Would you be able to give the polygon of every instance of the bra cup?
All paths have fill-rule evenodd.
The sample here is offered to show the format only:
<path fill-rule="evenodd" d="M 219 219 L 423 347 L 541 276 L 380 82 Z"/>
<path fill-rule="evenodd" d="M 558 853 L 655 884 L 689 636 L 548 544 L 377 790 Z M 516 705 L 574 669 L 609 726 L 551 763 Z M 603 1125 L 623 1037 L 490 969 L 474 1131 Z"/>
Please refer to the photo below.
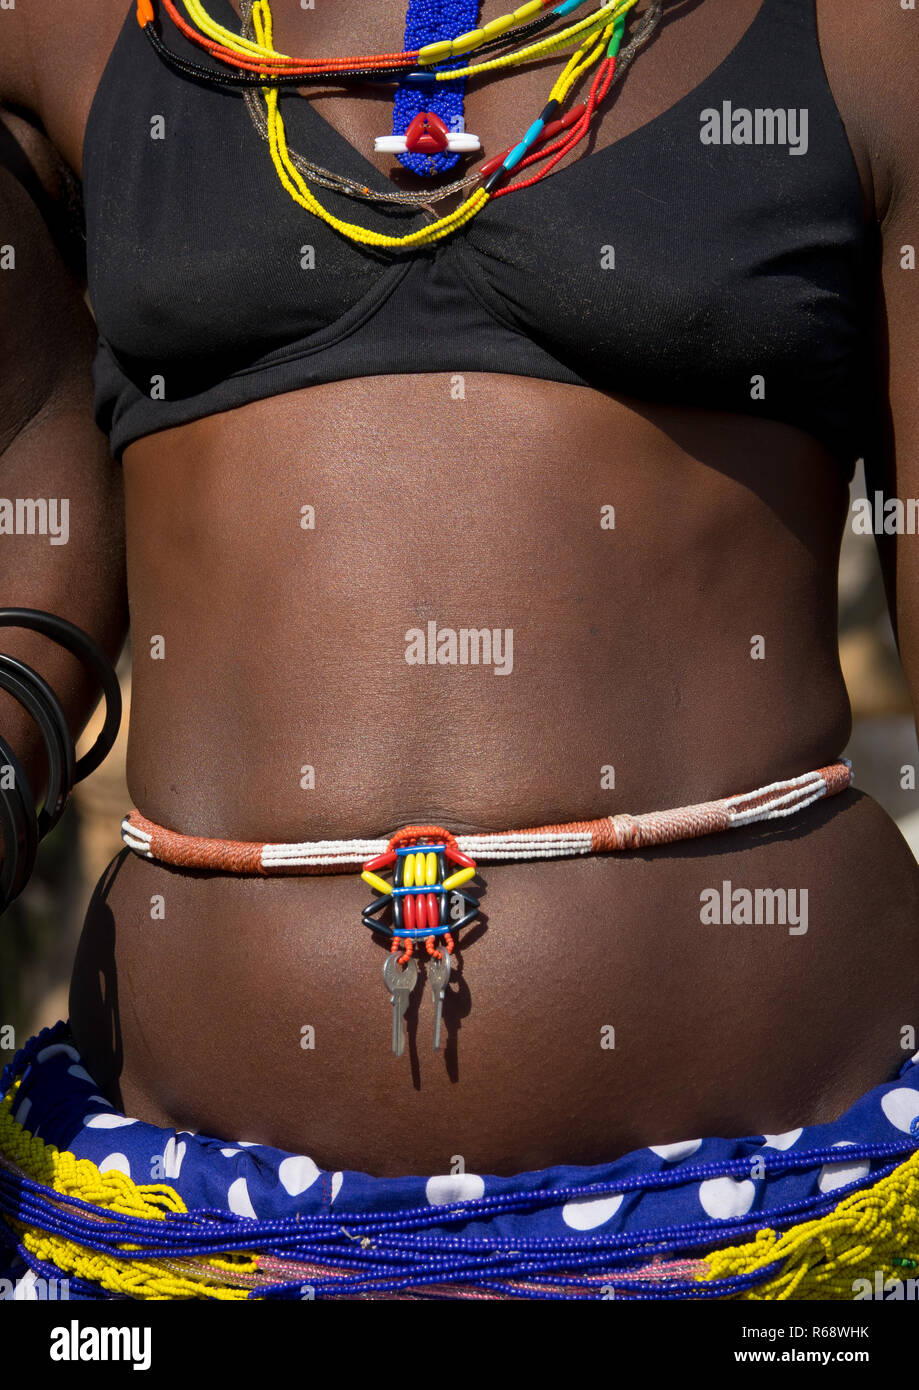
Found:
<path fill-rule="evenodd" d="M 747 414 L 794 425 L 826 445 L 850 477 L 874 403 L 865 399 L 872 249 L 864 223 L 858 170 L 818 52 L 814 0 L 766 0 L 736 48 L 703 83 L 655 119 L 610 146 L 588 153 L 532 187 L 497 198 L 450 236 L 426 247 L 401 251 L 358 244 L 296 204 L 284 190 L 240 95 L 188 81 L 160 60 L 129 12 L 92 104 L 83 152 L 89 285 L 101 341 L 94 371 L 96 418 L 117 456 L 132 439 L 275 394 L 334 380 L 398 372 L 502 372 L 569 383 L 646 400 Z M 282 95 L 290 145 L 324 166 L 385 189 L 390 182 L 304 100 Z M 702 141 L 705 113 L 722 113 L 730 111 L 807 112 L 807 154 L 794 154 L 790 141 L 737 143 L 727 120 L 719 144 Z M 315 196 L 333 215 L 398 236 L 427 224 L 426 216 L 410 207 L 360 202 L 318 185 Z M 195 45 L 172 29 L 169 46 L 200 61 Z"/>
<path fill-rule="evenodd" d="M 268 149 L 252 126 L 241 94 L 211 89 L 178 76 L 157 57 L 131 13 L 126 19 L 93 101 L 84 144 L 84 201 L 86 209 L 89 291 L 100 334 L 126 359 L 191 366 L 215 357 L 247 353 L 250 359 L 328 328 L 346 314 L 393 270 L 400 258 L 378 248 L 359 246 L 294 202 L 279 183 Z M 398 234 L 424 222 L 415 211 L 374 207 L 375 223 Z M 317 189 L 323 203 L 336 217 L 355 220 L 355 202 L 331 190 Z M 320 122 L 309 142 L 318 163 L 341 168 L 331 151 L 313 147 L 329 127 Z M 200 56 L 177 31 L 169 44 L 185 56 Z M 311 108 L 287 97 L 296 117 L 309 119 Z"/>
<path fill-rule="evenodd" d="M 716 160 L 699 140 L 697 118 L 668 125 L 665 140 L 649 130 L 564 169 L 561 177 L 497 202 L 472 221 L 458 248 L 457 262 L 489 311 L 594 385 L 632 397 L 756 415 L 786 421 L 809 431 L 833 450 L 851 451 L 851 411 L 861 395 L 868 250 L 862 220 L 860 187 L 846 159 L 824 159 L 816 167 L 778 147 L 721 147 Z"/>

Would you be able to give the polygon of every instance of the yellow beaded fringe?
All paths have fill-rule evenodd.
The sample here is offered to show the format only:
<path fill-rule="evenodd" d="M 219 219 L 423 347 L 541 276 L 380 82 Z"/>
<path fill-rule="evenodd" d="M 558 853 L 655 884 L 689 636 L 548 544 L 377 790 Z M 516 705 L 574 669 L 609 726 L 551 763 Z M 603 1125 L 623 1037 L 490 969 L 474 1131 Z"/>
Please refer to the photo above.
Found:
<path fill-rule="evenodd" d="M 63 1274 L 91 1281 L 112 1293 L 142 1300 L 188 1299 L 192 1298 L 245 1299 L 249 1290 L 220 1283 L 220 1272 L 247 1274 L 257 1272 L 257 1256 L 204 1257 L 170 1260 L 123 1260 L 87 1248 L 75 1242 L 8 1218 L 28 1251 L 38 1259 L 57 1267 Z M 28 1132 L 12 1115 L 13 1100 L 19 1085 L 18 1079 L 0 1104 L 0 1156 L 32 1179 L 62 1195 L 94 1204 L 103 1212 L 162 1221 L 167 1211 L 184 1213 L 188 1210 L 178 1193 L 166 1184 L 137 1185 L 125 1174 L 117 1170 L 102 1172 L 90 1161 L 60 1150 Z"/>
<path fill-rule="evenodd" d="M 781 1234 L 769 1229 L 760 1230 L 753 1241 L 707 1254 L 708 1272 L 699 1278 L 707 1280 L 752 1273 L 779 1261 L 785 1261 L 780 1274 L 735 1298 L 762 1300 L 820 1300 L 853 1299 L 853 1280 L 866 1277 L 873 1281 L 878 1270 L 888 1279 L 904 1267 L 893 1260 L 919 1263 L 919 1151 L 874 1185 L 846 1196 L 832 1212 L 808 1222 L 801 1223 Z"/>

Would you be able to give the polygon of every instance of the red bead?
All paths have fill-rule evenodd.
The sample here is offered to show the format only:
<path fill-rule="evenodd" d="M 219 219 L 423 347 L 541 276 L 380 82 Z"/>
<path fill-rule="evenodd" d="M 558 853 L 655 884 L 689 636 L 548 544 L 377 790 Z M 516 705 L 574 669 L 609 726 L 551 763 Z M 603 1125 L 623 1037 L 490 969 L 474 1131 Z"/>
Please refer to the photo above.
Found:
<path fill-rule="evenodd" d="M 410 892 L 403 897 L 403 925 L 406 930 L 413 931 L 416 927 L 415 916 L 416 898 L 414 894 Z"/>
<path fill-rule="evenodd" d="M 366 861 L 363 865 L 363 869 L 369 871 L 375 871 L 381 868 L 392 865 L 396 860 L 397 856 L 395 851 L 388 851 Z"/>
<path fill-rule="evenodd" d="M 440 925 L 439 916 L 439 905 L 437 897 L 433 892 L 426 895 L 427 911 L 427 924 L 429 928 L 433 930 Z"/>
<path fill-rule="evenodd" d="M 424 154 L 435 154 L 448 149 L 449 133 L 447 127 L 438 115 L 432 112 L 421 112 L 412 121 L 406 131 L 406 150 Z"/>
<path fill-rule="evenodd" d="M 444 851 L 446 858 L 453 863 L 463 867 L 475 867 L 474 860 L 451 846 L 446 846 Z"/>
<path fill-rule="evenodd" d="M 583 102 L 569 111 L 564 117 L 548 123 L 540 133 L 535 143 L 536 148 L 570 127 L 582 118 L 586 111 L 586 106 Z M 508 146 L 504 151 L 479 166 L 477 173 L 482 179 L 486 178 L 503 163 L 504 159 L 514 146 Z"/>
<path fill-rule="evenodd" d="M 505 151 L 493 157 L 480 166 L 478 170 L 476 171 L 481 178 L 485 178 L 502 164 L 505 157 L 512 147 L 508 147 Z"/>

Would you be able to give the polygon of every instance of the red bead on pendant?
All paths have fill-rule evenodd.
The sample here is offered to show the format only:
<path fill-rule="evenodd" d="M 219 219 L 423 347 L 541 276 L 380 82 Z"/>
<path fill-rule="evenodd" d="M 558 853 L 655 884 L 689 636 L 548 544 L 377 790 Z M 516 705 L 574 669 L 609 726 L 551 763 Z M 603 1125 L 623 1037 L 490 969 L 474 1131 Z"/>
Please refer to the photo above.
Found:
<path fill-rule="evenodd" d="M 406 150 L 426 154 L 440 153 L 448 148 L 449 134 L 447 127 L 438 115 L 432 112 L 421 112 L 412 120 L 405 133 Z"/>

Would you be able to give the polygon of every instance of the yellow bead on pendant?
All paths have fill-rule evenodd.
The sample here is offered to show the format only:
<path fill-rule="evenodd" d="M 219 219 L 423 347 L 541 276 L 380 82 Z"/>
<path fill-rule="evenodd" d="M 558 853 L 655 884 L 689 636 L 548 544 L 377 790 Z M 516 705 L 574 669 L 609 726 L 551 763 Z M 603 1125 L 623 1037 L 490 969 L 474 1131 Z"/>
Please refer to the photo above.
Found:
<path fill-rule="evenodd" d="M 379 892 L 383 894 L 389 894 L 393 891 L 391 885 L 373 872 L 365 869 L 361 874 L 362 879 Z"/>
<path fill-rule="evenodd" d="M 450 891 L 458 887 L 467 882 L 475 876 L 476 871 L 475 867 L 461 869 L 445 880 L 442 886 L 445 891 Z"/>

